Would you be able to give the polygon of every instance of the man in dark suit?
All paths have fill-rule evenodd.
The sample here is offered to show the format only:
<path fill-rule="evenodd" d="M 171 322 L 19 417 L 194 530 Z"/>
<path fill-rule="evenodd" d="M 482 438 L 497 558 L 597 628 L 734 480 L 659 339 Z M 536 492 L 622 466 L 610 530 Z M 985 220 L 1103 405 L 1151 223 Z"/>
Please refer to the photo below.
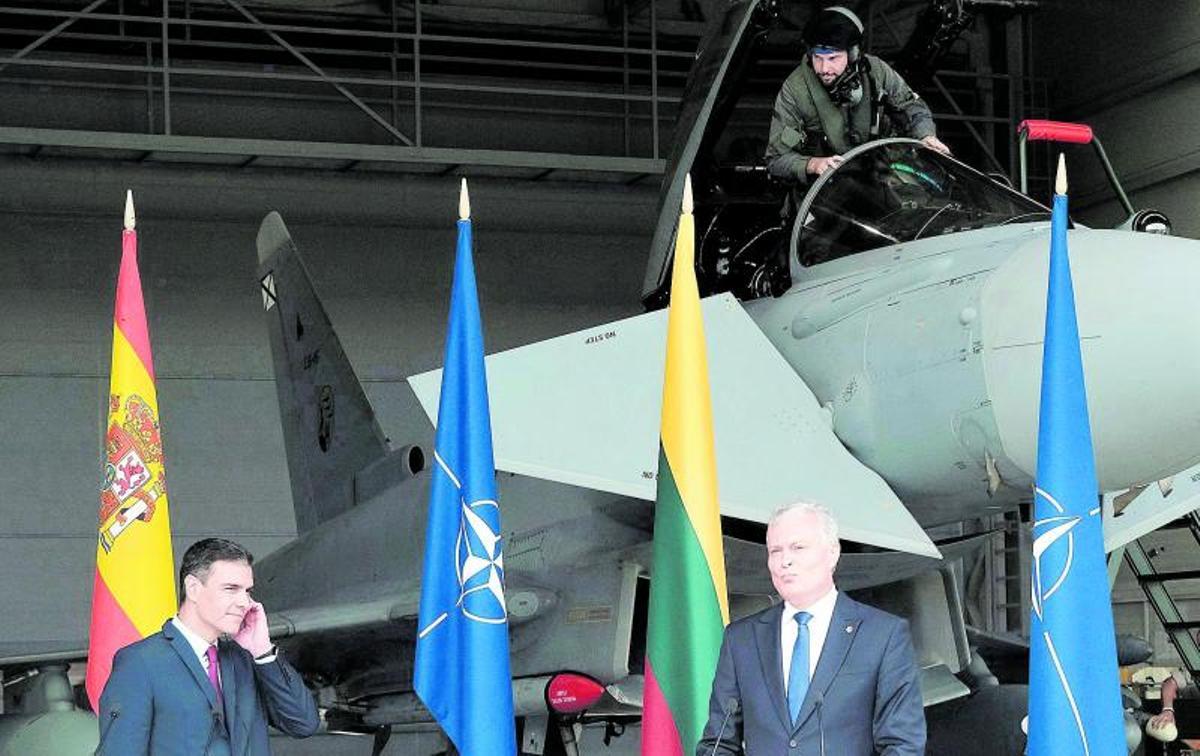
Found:
<path fill-rule="evenodd" d="M 177 615 L 166 622 L 161 631 L 120 650 L 115 657 L 112 672 L 100 699 L 100 742 L 96 754 L 178 756 L 268 756 L 268 722 L 292 737 L 307 737 L 317 731 L 320 722 L 313 698 L 299 676 L 271 642 L 264 608 L 249 596 L 253 586 L 252 555 L 240 545 L 224 539 L 205 539 L 194 544 L 184 555 L 180 570 L 181 604 Z"/>
<path fill-rule="evenodd" d="M 832 577 L 840 552 L 836 522 L 824 506 L 800 502 L 778 510 L 767 526 L 768 565 L 774 587 L 784 602 L 730 624 L 725 631 L 712 689 L 709 717 L 696 755 L 748 753 L 753 756 L 819 755 L 828 756 L 919 756 L 925 754 L 925 718 L 907 621 L 854 601 L 836 590 Z"/>

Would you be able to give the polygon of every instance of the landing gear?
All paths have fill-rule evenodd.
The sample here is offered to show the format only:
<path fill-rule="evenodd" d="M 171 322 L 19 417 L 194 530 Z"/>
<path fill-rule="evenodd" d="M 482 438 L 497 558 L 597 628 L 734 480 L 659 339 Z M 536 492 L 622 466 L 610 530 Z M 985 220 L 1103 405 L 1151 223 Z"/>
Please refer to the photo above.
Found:
<path fill-rule="evenodd" d="M 568 720 L 552 715 L 528 716 L 518 720 L 519 752 L 520 756 L 579 756 L 578 740 L 581 735 L 582 727 L 577 720 Z"/>
<path fill-rule="evenodd" d="M 375 730 L 373 738 L 372 756 L 380 756 L 391 738 L 392 730 L 390 726 L 381 726 Z"/>
<path fill-rule="evenodd" d="M 933 754 L 949 754 L 970 753 L 976 756 L 1022 756 L 1025 751 L 1025 737 L 1020 727 L 1020 723 L 1027 709 L 1028 685 L 995 685 L 981 688 L 971 696 L 931 707 L 926 710 L 928 737 L 927 752 Z"/>

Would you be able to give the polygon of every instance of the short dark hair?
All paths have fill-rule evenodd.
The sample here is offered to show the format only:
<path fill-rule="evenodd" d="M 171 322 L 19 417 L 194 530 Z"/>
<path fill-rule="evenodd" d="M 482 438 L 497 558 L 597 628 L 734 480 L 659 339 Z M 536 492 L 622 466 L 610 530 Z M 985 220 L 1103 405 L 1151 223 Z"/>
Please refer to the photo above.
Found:
<path fill-rule="evenodd" d="M 253 556 L 247 549 L 233 541 L 221 538 L 207 538 L 196 542 L 190 546 L 183 556 L 179 572 L 179 599 L 181 604 L 186 597 L 185 578 L 189 575 L 195 575 L 202 583 L 206 580 L 212 564 L 217 561 L 241 561 L 249 565 L 253 565 Z"/>

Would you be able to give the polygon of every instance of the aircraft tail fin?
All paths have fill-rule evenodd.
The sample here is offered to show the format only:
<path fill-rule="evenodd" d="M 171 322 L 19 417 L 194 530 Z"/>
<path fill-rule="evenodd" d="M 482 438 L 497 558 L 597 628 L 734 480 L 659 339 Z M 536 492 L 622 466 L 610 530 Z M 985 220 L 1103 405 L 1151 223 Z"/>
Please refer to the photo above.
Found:
<path fill-rule="evenodd" d="M 354 506 L 356 502 L 356 481 L 360 472 L 381 467 L 378 463 L 391 456 L 390 446 L 311 282 L 310 277 L 279 213 L 273 211 L 263 219 L 257 238 L 261 295 L 268 326 L 297 527 L 301 535 Z"/>

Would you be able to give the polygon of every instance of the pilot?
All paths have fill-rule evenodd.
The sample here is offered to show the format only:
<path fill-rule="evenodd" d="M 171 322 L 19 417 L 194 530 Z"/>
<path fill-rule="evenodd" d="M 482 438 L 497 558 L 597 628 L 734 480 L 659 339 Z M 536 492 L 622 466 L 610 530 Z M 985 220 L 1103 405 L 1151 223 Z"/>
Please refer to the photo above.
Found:
<path fill-rule="evenodd" d="M 775 101 L 766 154 L 770 175 L 804 185 L 844 160 L 842 154 L 859 144 L 882 137 L 900 135 L 918 139 L 931 148 L 948 155 L 950 149 L 937 138 L 935 125 L 928 106 L 889 65 L 877 57 L 860 52 L 864 24 L 852 11 L 840 5 L 817 10 L 804 31 L 807 52 L 803 60 L 785 81 Z"/>

